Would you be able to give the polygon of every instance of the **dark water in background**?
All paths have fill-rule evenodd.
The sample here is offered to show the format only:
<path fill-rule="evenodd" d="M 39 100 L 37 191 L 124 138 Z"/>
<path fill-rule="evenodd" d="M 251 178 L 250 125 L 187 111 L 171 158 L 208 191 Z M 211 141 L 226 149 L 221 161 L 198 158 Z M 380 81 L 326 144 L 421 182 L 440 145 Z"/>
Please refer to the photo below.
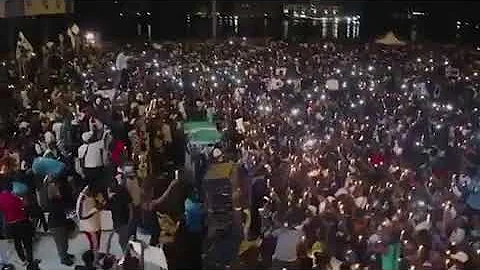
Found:
<path fill-rule="evenodd" d="M 368 41 L 392 29 L 405 40 L 410 40 L 412 28 L 412 21 L 402 21 L 372 22 L 362 18 L 357 26 L 342 19 L 336 24 L 334 20 L 323 22 L 319 20 L 287 20 L 279 18 L 241 18 L 235 19 L 235 16 L 222 16 L 217 22 L 217 37 L 222 38 L 234 36 L 243 37 L 266 37 L 281 38 L 293 40 L 307 40 L 326 39 L 342 41 Z M 191 16 L 189 21 L 186 17 L 165 20 L 161 18 L 151 22 L 153 39 L 205 39 L 211 37 L 211 19 Z M 442 42 L 452 42 L 456 40 L 455 22 L 439 21 L 417 22 L 417 41 L 428 40 Z M 93 29 L 100 28 L 105 39 L 130 38 L 137 33 L 137 21 L 125 19 L 120 21 L 100 22 L 96 23 L 92 21 L 84 23 L 84 27 Z M 147 22 L 143 22 L 143 32 L 145 35 Z M 470 33 L 462 33 L 459 38 L 465 37 Z"/>
<path fill-rule="evenodd" d="M 304 41 L 333 40 L 340 42 L 368 42 L 390 30 L 394 31 L 401 39 L 409 41 L 415 28 L 417 42 L 466 43 L 475 43 L 479 41 L 480 30 L 473 27 L 464 27 L 457 29 L 455 19 L 438 17 L 421 20 L 406 20 L 382 19 L 365 16 L 361 18 L 358 24 L 341 19 L 336 24 L 334 20 L 323 21 L 317 20 L 287 20 L 280 18 L 253 18 L 229 16 L 222 16 L 218 19 L 217 30 L 217 38 L 225 38 L 234 36 L 241 37 L 269 37 L 299 42 Z M 61 32 L 65 33 L 65 28 L 73 22 L 77 22 L 82 30 L 91 30 L 99 33 L 103 41 L 115 41 L 126 42 L 136 38 L 141 39 L 146 37 L 147 25 L 151 25 L 153 40 L 199 40 L 211 38 L 211 19 L 194 16 L 158 16 L 141 20 L 143 36 L 137 37 L 137 30 L 138 18 L 122 18 L 118 16 L 84 16 L 74 14 L 68 17 L 46 18 L 8 19 L 0 20 L 0 33 L 7 33 L 0 40 L 0 51 L 4 51 L 14 48 L 16 32 L 21 30 L 33 44 L 39 44 L 45 41 L 47 36 L 49 40 L 57 40 L 57 34 Z"/>
<path fill-rule="evenodd" d="M 339 20 L 337 24 L 333 19 L 325 22 L 318 20 L 286 20 L 282 18 L 255 18 L 228 16 L 221 16 L 217 21 L 217 38 L 225 38 L 234 36 L 241 37 L 272 37 L 278 39 L 285 39 L 293 41 L 310 41 L 326 39 L 342 42 L 366 42 L 371 41 L 391 30 L 403 40 L 410 41 L 412 36 L 412 32 L 415 32 L 416 42 L 465 43 L 474 43 L 479 41 L 480 29 L 476 29 L 472 26 L 457 29 L 456 19 L 441 16 L 415 20 L 402 20 L 389 18 L 367 17 L 362 17 L 356 25 L 351 20 L 350 24 L 345 20 Z M 143 22 L 143 34 L 146 34 L 146 25 L 150 24 L 152 28 L 152 40 L 206 39 L 211 37 L 211 19 L 194 16 L 178 16 L 176 17 L 161 17 Z M 136 36 L 138 19 L 119 18 L 104 20 L 100 18 L 88 19 L 77 18 L 82 28 L 100 31 L 105 40 L 128 39 Z"/>
<path fill-rule="evenodd" d="M 287 20 L 279 18 L 245 18 L 233 16 L 221 16 L 217 21 L 217 38 L 240 37 L 251 37 L 255 38 L 264 37 L 271 37 L 275 39 L 284 39 L 294 41 L 299 41 L 323 39 L 352 40 L 360 40 L 361 23 L 354 25 L 353 21 L 349 22 L 339 20 L 337 23 L 333 20 L 323 21 L 318 20 L 314 21 L 310 20 Z M 160 17 L 154 21 L 142 23 L 142 34 L 146 36 L 147 24 L 150 24 L 152 28 L 152 40 L 164 40 L 207 39 L 211 37 L 212 29 L 212 23 L 210 18 L 203 18 L 196 16 L 180 18 L 164 20 Z M 105 40 L 118 39 L 126 39 L 131 38 L 137 35 L 137 20 L 126 19 L 116 22 L 88 21 L 82 25 L 87 29 L 102 29 L 102 36 Z"/>

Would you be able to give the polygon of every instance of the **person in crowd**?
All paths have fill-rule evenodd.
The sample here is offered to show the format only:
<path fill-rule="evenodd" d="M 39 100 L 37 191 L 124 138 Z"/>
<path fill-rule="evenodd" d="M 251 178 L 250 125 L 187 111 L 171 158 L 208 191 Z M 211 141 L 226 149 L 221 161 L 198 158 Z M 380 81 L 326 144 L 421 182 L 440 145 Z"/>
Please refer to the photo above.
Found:
<path fill-rule="evenodd" d="M 93 235 L 98 231 L 97 214 L 102 208 L 94 194 L 106 194 L 116 167 L 128 160 L 136 170 L 128 189 L 134 205 L 142 204 L 152 218 L 152 244 L 157 245 L 161 234 L 155 211 L 171 217 L 167 223 L 180 224 L 174 239 L 177 245 L 164 245 L 173 269 L 182 256 L 172 256 L 172 247 L 183 250 L 181 238 L 191 213 L 185 213 L 184 200 L 177 182 L 162 196 L 170 183 L 172 170 L 194 164 L 205 164 L 204 169 L 222 162 L 238 162 L 247 184 L 261 178 L 265 185 L 257 195 L 242 194 L 251 211 L 254 235 L 262 237 L 262 263 L 268 268 L 274 252 L 275 265 L 297 265 L 310 268 L 303 250 L 319 240 L 327 251 L 315 264 L 317 268 L 366 267 L 381 269 L 399 262 L 403 268 L 432 268 L 440 270 L 456 267 L 475 268 L 479 248 L 475 218 L 480 208 L 479 177 L 480 99 L 478 95 L 479 73 L 468 48 L 459 45 L 454 48 L 408 46 L 389 48 L 372 44 L 293 43 L 270 41 L 255 44 L 245 41 L 227 42 L 187 44 L 174 43 L 151 47 L 142 45 L 117 58 L 113 51 L 76 46 L 70 53 L 68 47 L 56 64 L 21 77 L 15 73 L 15 62 L 6 61 L 0 65 L 8 70 L 8 79 L 5 85 L 9 110 L 2 107 L 0 121 L 4 138 L 1 172 L 10 179 L 20 170 L 30 171 L 42 181 L 45 175 L 56 175 L 55 168 L 61 168 L 66 179 L 79 179 L 73 171 L 72 157 L 76 157 L 86 183 L 79 182 L 75 194 L 61 194 L 63 198 L 80 194 L 81 226 L 87 221 L 96 221 L 86 230 Z M 295 209 L 311 217 L 312 222 L 305 226 L 305 241 L 298 250 L 301 254 L 295 256 L 293 242 L 297 242 L 302 233 L 283 226 L 282 217 Z M 184 134 L 183 123 L 194 120 L 210 122 L 223 136 L 217 141 L 204 145 L 205 129 L 193 134 Z M 270 231 L 278 230 L 278 240 L 295 238 L 286 245 L 276 245 L 273 252 L 269 250 Z M 185 154 L 195 142 L 201 144 L 202 162 Z M 126 159 L 121 158 L 122 144 L 116 143 L 110 148 L 109 129 L 116 141 L 127 141 Z M 129 90 L 108 101 L 104 97 L 111 88 Z M 50 144 L 54 159 L 42 157 L 52 137 L 54 133 L 55 143 Z M 203 172 L 199 172 L 195 184 L 200 195 Z M 115 73 L 121 74 L 121 87 L 116 86 Z M 46 187 L 42 185 L 30 185 L 38 191 Z M 91 187 L 80 192 L 87 182 Z M 56 54 L 54 45 L 49 57 Z"/>
<path fill-rule="evenodd" d="M 80 193 L 77 200 L 76 207 L 76 213 L 79 220 L 79 228 L 82 233 L 84 233 L 87 238 L 89 245 L 89 249 L 95 252 L 99 250 L 100 246 L 101 234 L 101 212 L 105 205 L 105 200 L 103 197 L 102 193 L 100 193 L 94 189 L 87 185 Z"/>
<path fill-rule="evenodd" d="M 82 254 L 82 260 L 84 264 L 85 265 L 77 265 L 75 266 L 75 270 L 97 270 L 97 267 L 94 266 L 95 258 L 94 252 L 92 250 L 88 250 Z"/>
<path fill-rule="evenodd" d="M 133 218 L 133 202 L 128 191 L 125 186 L 125 180 L 123 174 L 117 174 L 115 178 L 114 184 L 108 189 L 109 207 L 112 213 L 113 227 L 118 236 L 121 249 L 125 253 L 127 250 L 128 243 L 130 234 L 129 227 Z"/>
<path fill-rule="evenodd" d="M 200 202 L 199 197 L 197 193 L 192 192 L 185 201 L 185 238 L 188 243 L 188 251 L 186 252 L 188 255 L 189 269 L 193 269 L 198 268 L 199 265 L 203 265 L 201 256 L 202 252 L 202 247 L 203 237 L 205 230 L 205 226 L 204 221 L 205 215 L 202 203 Z"/>
<path fill-rule="evenodd" d="M 278 228 L 272 232 L 272 236 L 276 238 L 276 245 L 274 253 L 272 257 L 273 261 L 272 268 L 275 269 L 282 269 L 286 268 L 295 269 L 299 267 L 297 248 L 301 242 L 305 238 L 303 230 L 301 226 L 296 227 L 286 222 L 283 227 Z"/>
<path fill-rule="evenodd" d="M 132 201 L 133 206 L 132 217 L 130 221 L 129 228 L 129 238 L 137 239 L 137 229 L 141 222 L 142 212 L 141 203 L 142 205 L 142 189 L 138 180 L 135 173 L 133 164 L 128 163 L 125 164 L 123 173 L 125 174 L 126 180 L 126 184 L 125 186 L 127 190 Z"/>
<path fill-rule="evenodd" d="M 128 82 L 128 61 L 131 57 L 132 56 L 128 56 L 126 50 L 121 50 L 117 56 L 115 64 L 116 69 L 119 75 L 118 86 L 116 86 L 120 89 L 126 89 Z"/>
<path fill-rule="evenodd" d="M 33 226 L 27 215 L 24 204 L 21 198 L 15 195 L 10 191 L 10 187 L 5 185 L 7 183 L 3 182 L 2 190 L 0 193 L 0 211 L 3 213 L 7 227 L 8 234 L 13 238 L 15 249 L 20 260 L 27 265 L 27 269 L 32 270 L 38 269 L 38 261 L 35 261 L 33 255 L 33 238 L 34 234 L 33 230 Z"/>
<path fill-rule="evenodd" d="M 86 180 L 86 183 L 92 187 L 92 188 L 103 187 L 105 168 L 104 157 L 106 149 L 105 148 L 104 141 L 100 139 L 96 139 L 94 131 L 89 131 L 82 134 L 82 139 L 85 143 L 78 148 L 78 158 L 80 161 L 81 167 Z"/>
<path fill-rule="evenodd" d="M 67 215 L 68 207 L 68 203 L 64 197 L 65 191 L 64 184 L 61 180 L 58 179 L 54 180 L 50 180 L 46 183 L 47 187 L 48 203 L 48 209 L 49 213 L 48 218 L 48 226 L 52 231 L 57 250 L 58 255 L 62 264 L 68 266 L 73 265 L 75 256 L 68 253 L 69 245 L 69 231 Z"/>

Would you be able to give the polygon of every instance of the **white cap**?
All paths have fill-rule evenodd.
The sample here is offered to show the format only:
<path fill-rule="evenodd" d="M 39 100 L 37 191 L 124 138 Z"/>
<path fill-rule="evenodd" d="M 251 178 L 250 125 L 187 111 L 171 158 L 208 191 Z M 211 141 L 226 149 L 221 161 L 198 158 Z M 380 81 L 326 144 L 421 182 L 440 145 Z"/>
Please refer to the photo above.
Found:
<path fill-rule="evenodd" d="M 46 133 L 45 131 L 44 137 L 45 141 L 47 144 L 51 144 L 51 143 L 55 142 L 55 136 L 52 132 L 48 131 Z"/>
<path fill-rule="evenodd" d="M 26 128 L 27 128 L 31 125 L 27 122 L 23 121 L 19 124 L 19 129 Z"/>
<path fill-rule="evenodd" d="M 310 205 L 306 208 L 314 215 L 318 214 L 317 213 L 317 207 L 313 206 L 314 205 Z"/>
<path fill-rule="evenodd" d="M 81 139 L 85 142 L 88 142 L 92 137 L 93 136 L 93 132 L 89 131 L 90 132 L 84 132 L 81 137 L 83 138 Z"/>

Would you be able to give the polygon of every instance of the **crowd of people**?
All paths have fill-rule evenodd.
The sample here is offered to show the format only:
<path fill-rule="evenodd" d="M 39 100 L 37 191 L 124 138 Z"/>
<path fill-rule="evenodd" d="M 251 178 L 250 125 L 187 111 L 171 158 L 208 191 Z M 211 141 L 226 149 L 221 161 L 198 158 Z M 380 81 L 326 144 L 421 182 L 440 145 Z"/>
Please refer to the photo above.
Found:
<path fill-rule="evenodd" d="M 415 46 L 389 47 L 374 45 L 317 43 L 299 44 L 271 41 L 254 44 L 244 39 L 233 39 L 218 43 L 172 43 L 125 46 L 118 50 L 86 47 L 69 51 L 68 46 L 46 47 L 40 61 L 28 60 L 24 75 L 18 76 L 14 64 L 7 61 L 2 64 L 4 74 L 2 106 L 2 190 L 0 204 L 4 226 L 13 238 L 18 257 L 32 269 L 39 266 L 32 253 L 33 226 L 39 223 L 53 233 L 61 264 L 72 265 L 75 257 L 68 253 L 68 238 L 76 222 L 85 234 L 93 251 L 99 251 L 102 209 L 111 209 L 114 230 L 119 236 L 119 246 L 127 253 L 128 240 L 136 235 L 138 225 L 148 227 L 152 245 L 159 245 L 165 235 L 157 221 L 157 212 L 169 215 L 181 232 L 164 246 L 170 269 L 197 268 L 202 255 L 201 240 L 190 246 L 189 240 L 203 238 L 202 219 L 189 219 L 188 205 L 202 201 L 201 185 L 192 184 L 173 172 L 183 169 L 186 140 L 182 125 L 188 119 L 205 119 L 216 124 L 223 137 L 212 152 L 205 153 L 209 162 L 232 161 L 239 164 L 247 196 L 234 193 L 234 200 L 241 201 L 248 218 L 237 258 L 226 267 L 289 269 L 475 269 L 480 267 L 480 246 L 479 109 L 478 87 L 480 82 L 471 48 Z M 49 212 L 48 221 L 43 219 L 43 212 Z M 76 213 L 73 219 L 67 214 L 72 211 Z"/>

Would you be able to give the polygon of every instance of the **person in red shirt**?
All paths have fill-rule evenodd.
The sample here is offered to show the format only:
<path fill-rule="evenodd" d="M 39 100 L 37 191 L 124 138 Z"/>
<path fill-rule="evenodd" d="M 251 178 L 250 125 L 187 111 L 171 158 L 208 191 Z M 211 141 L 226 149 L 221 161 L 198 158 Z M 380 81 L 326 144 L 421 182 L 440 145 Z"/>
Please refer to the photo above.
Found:
<path fill-rule="evenodd" d="M 28 218 L 23 200 L 19 197 L 15 195 L 8 189 L 4 187 L 0 193 L 0 210 L 3 214 L 7 227 L 8 234 L 13 237 L 15 249 L 19 258 L 24 262 L 28 264 L 27 269 L 38 269 L 36 263 L 33 259 L 33 227 L 31 222 Z"/>
<path fill-rule="evenodd" d="M 117 167 L 119 167 L 123 165 L 123 162 L 125 158 L 128 154 L 126 148 L 126 143 L 120 140 L 116 140 L 118 141 L 115 141 L 114 146 L 111 153 L 111 159 L 113 164 Z"/>

